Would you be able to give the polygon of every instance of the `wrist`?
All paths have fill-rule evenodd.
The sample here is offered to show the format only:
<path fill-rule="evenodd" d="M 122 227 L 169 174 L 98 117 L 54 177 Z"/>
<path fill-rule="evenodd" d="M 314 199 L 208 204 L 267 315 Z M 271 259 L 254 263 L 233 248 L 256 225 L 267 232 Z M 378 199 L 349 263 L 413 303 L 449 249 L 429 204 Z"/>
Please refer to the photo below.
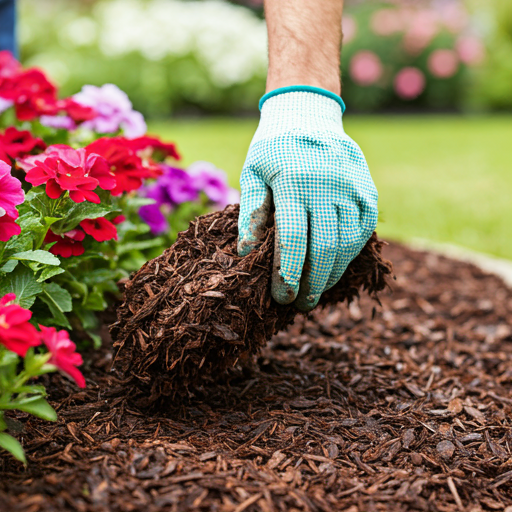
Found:
<path fill-rule="evenodd" d="M 341 97 L 337 94 L 327 89 L 307 84 L 302 84 L 298 85 L 294 84 L 295 85 L 286 86 L 267 91 L 265 95 L 260 99 L 259 106 L 260 110 L 262 109 L 263 105 L 268 99 L 284 94 L 295 92 L 300 92 L 313 94 L 329 98 L 337 103 L 341 108 L 341 115 L 345 112 L 346 107 Z"/>
<path fill-rule="evenodd" d="M 278 137 L 291 132 L 297 133 L 301 132 L 320 137 L 328 136 L 345 137 L 342 122 L 342 101 L 340 97 L 329 91 L 318 89 L 322 93 L 316 92 L 315 88 L 308 86 L 295 86 L 272 91 L 264 96 L 260 104 L 261 112 L 260 122 L 252 143 L 265 139 Z"/>

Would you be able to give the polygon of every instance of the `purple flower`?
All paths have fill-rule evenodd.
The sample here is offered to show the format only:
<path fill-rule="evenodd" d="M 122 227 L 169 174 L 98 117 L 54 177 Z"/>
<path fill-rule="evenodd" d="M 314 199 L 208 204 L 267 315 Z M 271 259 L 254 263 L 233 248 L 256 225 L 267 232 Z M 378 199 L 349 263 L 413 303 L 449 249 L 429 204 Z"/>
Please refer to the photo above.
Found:
<path fill-rule="evenodd" d="M 139 210 L 139 215 L 144 222 L 149 226 L 152 233 L 157 234 L 163 233 L 169 229 L 169 225 L 164 215 L 161 210 L 160 205 L 155 203 L 155 204 L 148 205 L 142 206 Z"/>
<path fill-rule="evenodd" d="M 11 100 L 8 100 L 0 97 L 0 113 L 2 113 L 12 106 L 15 103 Z"/>
<path fill-rule="evenodd" d="M 167 199 L 167 203 L 171 206 L 179 205 L 184 202 L 197 200 L 198 196 L 198 190 L 192 177 L 185 171 L 162 163 L 161 166 L 163 173 L 157 180 L 157 186 L 162 189 L 162 193 Z"/>
<path fill-rule="evenodd" d="M 132 105 L 127 95 L 114 84 L 106 84 L 101 87 L 97 87 L 92 85 L 85 85 L 80 92 L 73 96 L 73 100 L 82 105 L 92 107 L 97 113 L 97 117 L 82 124 L 83 127 L 87 128 L 99 133 L 114 133 L 122 129 L 126 137 L 133 138 L 144 135 L 146 131 L 146 124 L 141 113 L 133 110 Z"/>
<path fill-rule="evenodd" d="M 54 116 L 44 115 L 40 117 L 40 121 L 42 125 L 58 129 L 72 130 L 76 129 L 76 124 L 71 117 L 65 115 L 61 116 L 57 115 Z"/>
<path fill-rule="evenodd" d="M 227 205 L 239 202 L 240 195 L 238 191 L 229 187 L 227 183 L 227 178 L 226 173 L 222 170 L 217 168 L 211 163 L 202 161 L 198 161 L 189 166 L 187 170 L 194 182 L 194 185 L 198 191 L 203 191 L 210 201 L 212 201 L 219 208 L 223 208 Z"/>

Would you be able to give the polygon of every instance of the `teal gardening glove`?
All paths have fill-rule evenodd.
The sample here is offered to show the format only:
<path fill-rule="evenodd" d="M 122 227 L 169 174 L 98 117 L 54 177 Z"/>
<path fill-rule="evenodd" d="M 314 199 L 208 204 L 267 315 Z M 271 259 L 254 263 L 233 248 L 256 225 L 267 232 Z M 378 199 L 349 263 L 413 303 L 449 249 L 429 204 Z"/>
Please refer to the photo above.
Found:
<path fill-rule="evenodd" d="M 272 295 L 278 303 L 287 304 L 293 301 L 300 310 L 307 311 L 316 306 L 322 293 L 338 282 L 348 265 L 359 253 L 377 225 L 377 192 L 361 149 L 343 130 L 342 117 L 345 107 L 340 97 L 326 90 L 307 86 L 295 86 L 278 89 L 265 95 L 260 102 L 261 119 L 251 144 L 241 176 L 241 193 L 238 250 L 240 256 L 245 256 L 259 244 L 273 200 L 275 206 L 276 240 L 272 281 Z"/>

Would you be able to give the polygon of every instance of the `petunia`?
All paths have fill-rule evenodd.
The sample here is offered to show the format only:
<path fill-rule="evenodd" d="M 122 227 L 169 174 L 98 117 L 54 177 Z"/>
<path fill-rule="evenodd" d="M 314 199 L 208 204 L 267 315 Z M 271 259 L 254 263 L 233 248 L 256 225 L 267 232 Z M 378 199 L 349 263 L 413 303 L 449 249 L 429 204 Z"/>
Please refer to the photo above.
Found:
<path fill-rule="evenodd" d="M 42 71 L 35 69 L 29 69 L 4 80 L 0 84 L 0 97 L 5 99 L 14 101 L 15 109 L 17 118 L 21 121 L 30 121 L 41 115 L 55 115 L 58 111 L 56 88 L 47 78 Z"/>
<path fill-rule="evenodd" d="M 48 244 L 53 242 L 57 242 L 49 249 L 50 253 L 66 258 L 73 256 L 79 256 L 83 254 L 85 250 L 81 242 L 85 239 L 85 233 L 79 229 L 75 229 L 61 235 L 58 235 L 49 230 L 46 235 L 44 240 L 44 244 Z"/>
<path fill-rule="evenodd" d="M 165 232 L 169 229 L 169 225 L 167 221 L 158 204 L 143 205 L 139 210 L 139 215 L 144 222 L 148 225 L 150 229 L 153 234 L 159 234 Z"/>
<path fill-rule="evenodd" d="M 137 155 L 135 151 L 128 146 L 125 139 L 115 137 L 113 138 L 101 138 L 88 145 L 85 149 L 90 154 L 96 154 L 102 156 L 107 162 L 111 171 L 115 177 L 116 181 L 116 185 L 111 191 L 112 195 L 117 196 L 124 192 L 128 192 L 139 189 L 145 179 L 156 177 L 157 173 L 153 169 L 149 169 L 145 167 L 141 158 Z"/>
<path fill-rule="evenodd" d="M 15 207 L 23 202 L 25 197 L 19 180 L 11 175 L 11 166 L 3 161 L 0 161 L 0 210 L 14 219 L 18 218 L 18 213 Z"/>
<path fill-rule="evenodd" d="M 114 84 L 105 84 L 100 87 L 89 85 L 85 85 L 80 92 L 73 96 L 73 100 L 77 103 L 94 109 L 97 115 L 93 118 L 84 122 L 83 127 L 90 129 L 98 133 L 114 133 L 122 129 L 128 137 L 136 137 L 144 134 L 146 130 L 146 125 L 141 114 L 133 110 L 132 105 L 127 95 Z"/>
<path fill-rule="evenodd" d="M 21 232 L 21 228 L 15 221 L 18 217 L 18 211 L 14 217 L 8 214 L 0 207 L 0 241 L 5 242 L 9 240 L 13 236 L 19 235 Z"/>
<path fill-rule="evenodd" d="M 227 177 L 225 172 L 217 168 L 212 163 L 200 161 L 189 166 L 187 170 L 193 181 L 194 187 L 198 190 L 203 191 L 208 198 L 215 203 L 220 202 L 227 196 L 228 190 Z"/>
<path fill-rule="evenodd" d="M 47 348 L 51 356 L 48 362 L 52 364 L 72 378 L 81 389 L 86 387 L 85 378 L 77 367 L 83 363 L 82 356 L 76 352 L 76 345 L 69 339 L 69 335 L 67 331 L 57 331 L 55 327 L 47 327 L 39 325 L 41 331 L 40 336 L 41 340 Z"/>
<path fill-rule="evenodd" d="M 105 190 L 110 190 L 116 187 L 116 179 L 105 159 L 97 154 L 91 154 L 83 148 L 77 150 L 64 145 L 49 146 L 43 154 L 32 157 L 23 158 L 17 163 L 27 172 L 25 180 L 35 186 L 46 184 L 46 191 L 49 197 L 55 199 L 61 196 L 63 192 L 67 190 L 71 199 L 77 203 L 88 201 L 99 204 L 101 199 L 94 191 L 97 186 Z"/>
<path fill-rule="evenodd" d="M 0 298 L 0 344 L 4 345 L 7 349 L 23 357 L 25 356 L 29 348 L 37 346 L 41 343 L 38 332 L 35 328 L 29 321 L 32 315 L 30 311 L 21 307 L 20 305 L 8 304 L 16 299 L 15 294 L 10 293 Z"/>
<path fill-rule="evenodd" d="M 96 241 L 101 242 L 113 239 L 117 240 L 118 236 L 117 233 L 117 229 L 114 224 L 105 218 L 103 217 L 93 219 L 86 219 L 80 222 L 80 226 L 85 232 L 93 237 Z"/>
<path fill-rule="evenodd" d="M 178 205 L 184 202 L 193 201 L 197 199 L 199 190 L 194 181 L 194 178 L 188 173 L 182 169 L 170 166 L 166 164 L 161 164 L 160 166 L 163 171 L 162 176 L 158 178 L 157 184 L 166 194 L 169 199 L 169 204 L 172 206 Z"/>
<path fill-rule="evenodd" d="M 3 134 L 0 134 L 0 155 L 6 155 L 9 159 L 2 158 L 6 163 L 11 164 L 11 160 L 26 156 L 30 154 L 35 150 L 45 150 L 46 145 L 42 139 L 34 136 L 27 130 L 19 130 L 12 126 L 7 128 Z"/>

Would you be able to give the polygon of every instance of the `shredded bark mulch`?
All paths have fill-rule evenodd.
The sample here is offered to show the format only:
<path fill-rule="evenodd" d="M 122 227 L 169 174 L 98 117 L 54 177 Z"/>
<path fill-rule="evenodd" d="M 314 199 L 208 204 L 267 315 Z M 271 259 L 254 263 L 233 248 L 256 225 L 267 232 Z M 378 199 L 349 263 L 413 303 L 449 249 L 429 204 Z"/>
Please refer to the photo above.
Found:
<path fill-rule="evenodd" d="M 397 278 L 393 294 L 381 293 L 382 305 L 371 318 L 375 303 L 366 294 L 348 308 L 343 303 L 315 311 L 308 320 L 299 315 L 287 330 L 275 335 L 252 366 L 230 370 L 217 381 L 190 388 L 190 395 L 168 400 L 167 408 L 152 413 L 132 402 L 125 384 L 109 371 L 113 353 L 106 348 L 96 353 L 85 372 L 89 388 L 79 391 L 63 377 L 48 376 L 51 402 L 58 409 L 59 421 L 51 424 L 22 414 L 10 414 L 11 429 L 23 443 L 30 463 L 26 469 L 2 452 L 0 456 L 0 511 L 78 511 L 83 512 L 216 510 L 225 512 L 286 511 L 500 511 L 512 506 L 512 291 L 500 280 L 470 265 L 392 244 L 384 249 L 384 256 L 392 260 Z"/>
<path fill-rule="evenodd" d="M 186 392 L 189 386 L 205 380 L 215 380 L 225 369 L 235 365 L 239 360 L 258 353 L 274 334 L 292 323 L 298 312 L 293 305 L 281 306 L 271 298 L 270 285 L 274 247 L 274 235 L 273 218 L 267 228 L 261 246 L 242 259 L 237 254 L 237 245 L 239 205 L 230 205 L 225 210 L 202 216 L 193 221 L 187 230 L 179 234 L 177 242 L 160 256 L 148 262 L 126 283 L 123 303 L 117 311 L 118 320 L 110 330 L 116 346 L 115 367 L 125 376 L 130 377 L 141 390 L 139 401 L 145 405 L 166 397 Z M 351 263 L 338 283 L 321 296 L 321 304 L 349 303 L 363 290 L 377 300 L 377 293 L 386 288 L 388 279 L 392 273 L 392 264 L 381 256 L 382 243 L 374 233 L 361 252 Z"/>

